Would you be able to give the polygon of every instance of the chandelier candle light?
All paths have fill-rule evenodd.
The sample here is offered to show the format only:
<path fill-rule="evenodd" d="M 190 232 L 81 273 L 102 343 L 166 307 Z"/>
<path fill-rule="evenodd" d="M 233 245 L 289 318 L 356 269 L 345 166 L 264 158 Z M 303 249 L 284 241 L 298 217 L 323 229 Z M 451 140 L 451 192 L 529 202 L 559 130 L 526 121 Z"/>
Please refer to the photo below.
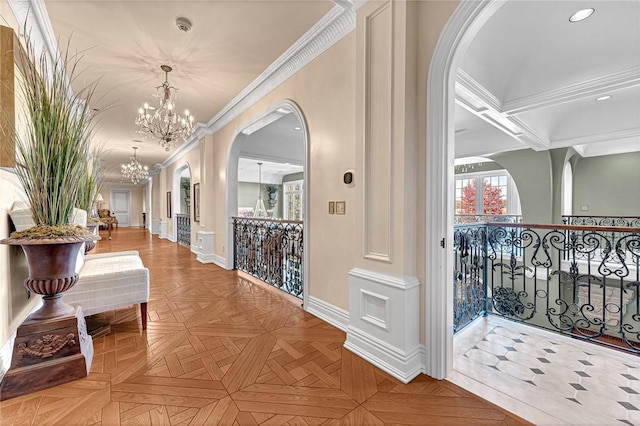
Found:
<path fill-rule="evenodd" d="M 138 184 L 142 180 L 146 178 L 149 174 L 148 167 L 144 166 L 140 163 L 136 154 L 137 147 L 132 147 L 134 150 L 134 154 L 130 158 L 130 162 L 127 164 L 121 164 L 121 172 L 126 179 L 130 179 L 134 184 Z"/>
<path fill-rule="evenodd" d="M 178 141 L 185 141 L 191 134 L 194 119 L 187 109 L 183 118 L 176 111 L 177 89 L 168 83 L 168 73 L 172 71 L 171 67 L 167 65 L 161 65 L 161 69 L 165 72 L 165 81 L 162 85 L 157 87 L 157 92 L 156 97 L 160 98 L 160 105 L 158 109 L 146 103 L 138 111 L 138 115 L 134 122 L 140 127 L 139 132 L 147 136 L 152 136 L 159 139 L 159 144 L 167 151 L 174 147 Z"/>

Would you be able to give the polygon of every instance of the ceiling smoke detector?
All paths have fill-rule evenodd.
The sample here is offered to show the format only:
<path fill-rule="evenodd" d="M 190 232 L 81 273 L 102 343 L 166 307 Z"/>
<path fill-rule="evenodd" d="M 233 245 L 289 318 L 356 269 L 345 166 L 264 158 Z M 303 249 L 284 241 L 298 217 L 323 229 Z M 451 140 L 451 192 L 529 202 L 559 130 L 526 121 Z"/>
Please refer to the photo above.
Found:
<path fill-rule="evenodd" d="M 184 17 L 179 17 L 177 18 L 176 19 L 176 26 L 180 31 L 184 32 L 188 32 L 191 30 L 192 26 L 192 22 L 188 19 Z"/>

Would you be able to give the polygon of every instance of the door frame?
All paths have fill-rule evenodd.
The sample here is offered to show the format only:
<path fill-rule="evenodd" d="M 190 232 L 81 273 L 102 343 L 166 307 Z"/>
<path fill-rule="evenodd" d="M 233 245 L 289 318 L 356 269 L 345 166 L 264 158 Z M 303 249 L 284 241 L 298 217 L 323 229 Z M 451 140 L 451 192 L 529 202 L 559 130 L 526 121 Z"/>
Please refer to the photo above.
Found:
<path fill-rule="evenodd" d="M 427 198 L 425 284 L 424 300 L 425 312 L 425 373 L 437 379 L 445 379 L 453 367 L 453 287 L 450 283 L 453 275 L 453 252 L 450 248 L 453 236 L 454 170 L 455 81 L 460 64 L 469 46 L 484 24 L 505 4 L 505 0 L 461 0 L 441 32 L 430 62 L 427 79 L 426 108 L 427 133 L 426 138 Z"/>
<path fill-rule="evenodd" d="M 132 194 L 130 189 L 114 188 L 110 188 L 110 208 L 111 214 L 115 214 L 113 210 L 113 206 L 115 203 L 114 193 L 120 192 L 128 194 L 127 201 L 128 199 L 128 210 L 127 214 L 128 218 L 127 225 L 123 226 L 128 227 L 132 225 Z M 122 224 L 118 223 L 118 227 Z"/>

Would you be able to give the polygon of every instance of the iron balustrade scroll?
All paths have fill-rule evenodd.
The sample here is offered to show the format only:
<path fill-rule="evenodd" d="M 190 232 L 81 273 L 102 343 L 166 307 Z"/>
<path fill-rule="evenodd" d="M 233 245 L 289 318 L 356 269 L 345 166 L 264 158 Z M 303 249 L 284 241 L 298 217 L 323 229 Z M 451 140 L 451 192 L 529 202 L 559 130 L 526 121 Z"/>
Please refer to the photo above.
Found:
<path fill-rule="evenodd" d="M 485 226 L 485 250 L 473 249 L 477 253 L 483 253 L 484 259 L 471 262 L 485 267 L 483 275 L 486 291 L 488 313 L 569 335 L 576 338 L 625 349 L 630 352 L 640 353 L 640 227 L 619 227 L 490 223 Z M 458 235 L 482 234 L 480 229 L 462 225 L 455 228 Z M 455 249 L 461 253 L 471 252 L 469 241 L 479 240 L 468 238 Z"/>
<path fill-rule="evenodd" d="M 455 214 L 454 217 L 454 224 L 462 224 L 485 223 L 491 222 L 508 223 L 522 223 L 522 216 L 520 215 L 506 214 L 508 215 L 486 214 Z"/>
<path fill-rule="evenodd" d="M 581 226 L 605 226 L 609 227 L 613 226 L 618 227 L 631 227 L 640 228 L 640 217 L 636 216 L 599 216 L 577 215 L 563 215 L 562 218 L 563 224 Z"/>
<path fill-rule="evenodd" d="M 234 262 L 236 269 L 254 276 L 262 281 L 301 299 L 303 298 L 303 221 L 292 221 L 234 217 L 233 222 L 235 251 Z"/>
<path fill-rule="evenodd" d="M 487 229 L 485 225 L 469 225 L 457 227 L 454 230 L 454 302 L 454 332 L 459 331 L 478 317 L 487 314 L 486 280 L 486 233 Z"/>
<path fill-rule="evenodd" d="M 177 242 L 183 245 L 191 247 L 191 237 L 190 216 L 187 214 L 176 214 L 177 232 Z"/>

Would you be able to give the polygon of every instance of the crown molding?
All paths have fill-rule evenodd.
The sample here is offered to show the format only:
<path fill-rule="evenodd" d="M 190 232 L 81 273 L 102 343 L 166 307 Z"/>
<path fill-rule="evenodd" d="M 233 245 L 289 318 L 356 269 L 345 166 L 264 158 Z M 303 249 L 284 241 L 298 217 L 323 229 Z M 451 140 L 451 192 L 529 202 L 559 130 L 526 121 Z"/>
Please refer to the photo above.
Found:
<path fill-rule="evenodd" d="M 277 87 L 354 30 L 356 25 L 356 11 L 368 0 L 339 0 L 334 7 L 254 80 L 206 123 L 197 123 L 190 138 L 161 164 L 166 167 L 194 148 L 205 135 L 212 134 L 224 127 L 255 103 Z M 19 22 L 36 23 L 27 26 L 37 48 L 46 49 L 50 56 L 57 54 L 57 41 L 49 18 L 44 0 L 7 0 L 10 8 Z"/>
<path fill-rule="evenodd" d="M 487 108 L 492 109 L 498 112 L 502 112 L 502 104 L 498 97 L 496 96 L 463 70 L 459 67 L 456 77 L 456 95 L 459 89 L 466 92 L 466 98 L 472 96 L 476 98 L 476 101 L 483 105 Z M 460 88 L 457 88 L 459 82 Z"/>
<path fill-rule="evenodd" d="M 277 59 L 273 63 L 205 124 L 201 123 L 196 124 L 194 131 L 188 141 L 184 144 L 162 163 L 163 168 L 173 163 L 181 156 L 195 147 L 197 142 L 206 135 L 214 134 L 301 69 L 355 29 L 355 11 L 364 4 L 367 0 L 357 0 L 350 3 L 351 7 L 345 8 L 343 4 L 334 6 L 330 11 Z"/>
<path fill-rule="evenodd" d="M 7 0 L 7 4 L 14 15 L 19 25 L 24 26 L 17 31 L 22 39 L 25 34 L 21 31 L 26 30 L 34 46 L 37 55 L 46 52 L 50 60 L 54 58 L 58 53 L 58 43 L 49 18 L 47 9 L 44 0 Z"/>
<path fill-rule="evenodd" d="M 587 145 L 601 143 L 605 142 L 609 143 L 629 141 L 635 143 L 636 151 L 640 145 L 640 127 L 597 134 L 561 139 L 552 140 L 550 148 L 559 148 L 580 145 Z M 588 150 L 587 147 L 583 147 L 585 154 Z"/>
<path fill-rule="evenodd" d="M 145 185 L 146 184 L 146 180 L 136 184 L 135 184 L 131 182 L 118 182 L 106 181 L 102 183 L 102 187 L 141 187 Z"/>
<path fill-rule="evenodd" d="M 611 74 L 552 90 L 543 92 L 516 100 L 504 103 L 501 112 L 505 113 L 509 115 L 519 114 L 537 109 L 556 105 L 585 98 L 595 97 L 609 93 L 618 90 L 631 88 L 640 85 L 640 66 L 627 70 Z"/>
<path fill-rule="evenodd" d="M 460 68 L 456 74 L 455 91 L 455 97 L 456 103 L 484 121 L 521 143 L 525 146 L 535 150 L 539 150 L 548 149 L 549 143 L 547 139 L 532 129 L 525 123 L 516 116 L 509 116 L 501 111 L 502 107 L 499 99 L 487 89 Z"/>
<path fill-rule="evenodd" d="M 233 99 L 205 125 L 209 135 L 214 133 L 229 123 L 252 105 L 277 87 L 348 34 L 355 30 L 355 12 L 366 1 L 358 1 L 353 3 L 349 9 L 336 5 L 320 20 L 252 82 Z"/>

